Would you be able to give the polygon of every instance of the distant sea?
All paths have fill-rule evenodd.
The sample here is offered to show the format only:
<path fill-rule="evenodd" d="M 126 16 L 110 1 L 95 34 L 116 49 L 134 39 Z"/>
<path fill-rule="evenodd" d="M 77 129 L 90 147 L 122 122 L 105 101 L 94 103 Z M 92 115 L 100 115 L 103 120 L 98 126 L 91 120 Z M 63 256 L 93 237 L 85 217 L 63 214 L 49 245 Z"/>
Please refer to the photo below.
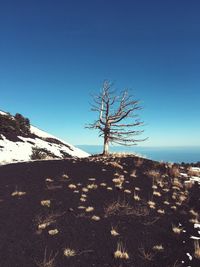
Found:
<path fill-rule="evenodd" d="M 111 152 L 118 152 L 135 153 L 146 157 L 147 158 L 158 161 L 172 162 L 177 163 L 183 163 L 181 162 L 189 163 L 193 163 L 200 162 L 200 147 L 142 147 L 136 146 L 132 147 L 116 146 L 111 146 L 110 149 Z M 79 145 L 75 146 L 78 147 L 83 150 L 91 154 L 95 154 L 102 153 L 102 146 L 90 145 Z"/>

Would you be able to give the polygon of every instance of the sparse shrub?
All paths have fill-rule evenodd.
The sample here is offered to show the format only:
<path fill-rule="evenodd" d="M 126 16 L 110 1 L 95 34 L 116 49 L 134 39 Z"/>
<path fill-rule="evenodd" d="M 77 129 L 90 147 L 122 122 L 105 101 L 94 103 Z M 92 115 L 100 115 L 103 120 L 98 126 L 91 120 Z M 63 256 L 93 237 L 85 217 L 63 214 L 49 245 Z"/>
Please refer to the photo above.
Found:
<path fill-rule="evenodd" d="M 30 134 L 30 122 L 28 118 L 26 118 L 20 114 L 18 113 L 16 113 L 16 115 L 14 117 L 9 114 L 6 115 L 0 114 L 0 133 L 7 135 L 8 134 L 13 134 L 13 133 L 17 135 L 26 135 Z"/>
<path fill-rule="evenodd" d="M 26 118 L 20 114 L 18 113 L 16 113 L 14 117 L 16 121 L 16 124 L 20 131 L 25 134 L 29 134 L 30 132 L 30 120 L 27 118 Z"/>
<path fill-rule="evenodd" d="M 32 147 L 32 152 L 31 157 L 30 155 L 31 160 L 41 160 L 49 158 L 56 158 L 56 156 L 48 150 L 44 148 L 34 147 Z"/>
<path fill-rule="evenodd" d="M 72 156 L 68 153 L 63 150 L 60 150 L 60 152 L 63 158 L 72 158 Z"/>

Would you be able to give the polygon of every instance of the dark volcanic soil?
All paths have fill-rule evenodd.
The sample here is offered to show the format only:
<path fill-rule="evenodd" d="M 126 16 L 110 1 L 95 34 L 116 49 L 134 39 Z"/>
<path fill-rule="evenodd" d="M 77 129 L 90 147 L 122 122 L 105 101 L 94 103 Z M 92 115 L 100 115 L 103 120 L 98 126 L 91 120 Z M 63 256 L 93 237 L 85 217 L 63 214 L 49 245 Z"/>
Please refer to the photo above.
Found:
<path fill-rule="evenodd" d="M 141 267 L 145 266 L 149 267 L 200 266 L 200 260 L 194 257 L 194 240 L 189 237 L 193 235 L 199 237 L 198 230 L 194 228 L 194 224 L 199 218 L 199 188 L 187 189 L 179 175 L 175 176 L 170 167 L 164 164 L 133 157 L 112 158 L 106 159 L 96 157 L 85 159 L 73 159 L 12 164 L 0 167 L 0 267 L 87 267 L 98 266 L 123 267 L 128 266 Z M 179 226 L 181 233 L 174 233 L 173 226 Z M 152 206 L 148 201 L 154 202 Z M 51 260 L 51 264 L 46 264 Z"/>

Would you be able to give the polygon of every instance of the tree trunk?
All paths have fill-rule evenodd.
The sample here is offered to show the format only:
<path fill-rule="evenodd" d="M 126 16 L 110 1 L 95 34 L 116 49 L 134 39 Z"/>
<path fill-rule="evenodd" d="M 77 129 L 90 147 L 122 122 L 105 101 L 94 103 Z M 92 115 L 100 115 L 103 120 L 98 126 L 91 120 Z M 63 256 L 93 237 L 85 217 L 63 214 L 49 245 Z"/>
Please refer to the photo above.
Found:
<path fill-rule="evenodd" d="M 104 138 L 104 144 L 103 155 L 108 155 L 109 153 L 109 139 L 106 135 Z"/>

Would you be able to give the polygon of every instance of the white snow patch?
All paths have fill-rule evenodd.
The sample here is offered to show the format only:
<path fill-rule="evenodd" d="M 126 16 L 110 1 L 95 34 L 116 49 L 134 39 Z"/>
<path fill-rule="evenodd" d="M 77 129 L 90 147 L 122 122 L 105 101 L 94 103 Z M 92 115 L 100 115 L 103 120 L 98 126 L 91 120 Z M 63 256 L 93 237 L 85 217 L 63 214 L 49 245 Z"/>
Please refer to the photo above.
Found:
<path fill-rule="evenodd" d="M 200 224 L 199 223 L 195 223 L 194 226 L 194 228 L 200 228 Z"/>
<path fill-rule="evenodd" d="M 36 127 L 31 125 L 30 128 L 31 133 L 32 133 L 40 137 L 45 138 L 52 138 L 59 139 L 54 136 L 45 132 L 46 131 L 41 130 Z"/>
<path fill-rule="evenodd" d="M 82 157 L 88 157 L 89 155 L 88 153 L 80 149 L 75 147 L 72 145 L 71 145 L 65 141 L 56 137 L 53 135 L 49 134 L 44 131 L 39 129 L 36 127 L 31 125 L 31 127 L 30 128 L 32 133 L 40 137 L 45 138 L 52 138 L 57 140 L 61 142 L 67 146 L 68 146 L 72 149 L 70 150 L 68 147 L 67 151 L 64 150 L 66 152 L 73 156 Z M 61 147 L 62 147 L 62 151 L 63 149 L 63 145 L 61 144 L 57 145 Z"/>
<path fill-rule="evenodd" d="M 44 131 L 39 129 L 36 127 L 31 125 L 30 128 L 31 133 L 36 135 L 36 138 L 29 138 L 18 136 L 18 138 L 22 140 L 22 142 L 18 141 L 18 142 L 11 141 L 7 139 L 4 135 L 0 135 L 3 139 L 0 139 L 0 164 L 4 164 L 13 162 L 22 161 L 29 161 L 31 157 L 32 153 L 32 148 L 35 147 L 46 149 L 62 160 L 63 156 L 62 151 L 74 157 L 78 157 L 78 158 L 91 156 L 86 152 L 69 144 L 63 140 L 59 139 L 56 137 Z M 45 140 L 45 138 L 49 138 L 56 139 L 62 143 L 58 144 Z M 9 114 L 0 110 L 0 115 L 7 115 Z"/>
<path fill-rule="evenodd" d="M 189 257 L 190 262 L 192 260 L 192 256 L 188 253 L 185 254 Z"/>
<path fill-rule="evenodd" d="M 200 183 L 200 177 L 196 176 L 192 176 L 190 179 L 190 181 L 194 181 L 195 183 L 195 181 L 199 183 Z"/>
<path fill-rule="evenodd" d="M 188 177 L 189 176 L 185 173 L 180 173 L 180 175 L 184 177 Z"/>
<path fill-rule="evenodd" d="M 19 142 L 14 142 L 9 140 L 4 137 L 6 136 L 1 135 L 2 139 L 0 139 L 0 163 L 3 164 L 19 161 L 29 161 L 31 158 L 32 153 L 32 149 L 33 147 L 37 147 L 46 149 L 52 153 L 56 156 L 61 159 L 63 158 L 61 151 L 65 152 L 73 157 L 87 157 L 90 155 L 89 154 L 79 149 L 72 146 L 69 147 L 61 144 L 50 143 L 46 141 L 39 138 L 35 138 L 35 139 L 18 136 L 18 138 L 22 140 L 22 142 L 18 141 Z"/>
<path fill-rule="evenodd" d="M 9 115 L 7 113 L 0 110 L 0 114 L 3 115 Z"/>
<path fill-rule="evenodd" d="M 190 170 L 196 172 L 200 172 L 200 167 L 190 167 Z"/>
<path fill-rule="evenodd" d="M 200 237 L 192 236 L 189 238 L 196 240 L 200 240 Z"/>

